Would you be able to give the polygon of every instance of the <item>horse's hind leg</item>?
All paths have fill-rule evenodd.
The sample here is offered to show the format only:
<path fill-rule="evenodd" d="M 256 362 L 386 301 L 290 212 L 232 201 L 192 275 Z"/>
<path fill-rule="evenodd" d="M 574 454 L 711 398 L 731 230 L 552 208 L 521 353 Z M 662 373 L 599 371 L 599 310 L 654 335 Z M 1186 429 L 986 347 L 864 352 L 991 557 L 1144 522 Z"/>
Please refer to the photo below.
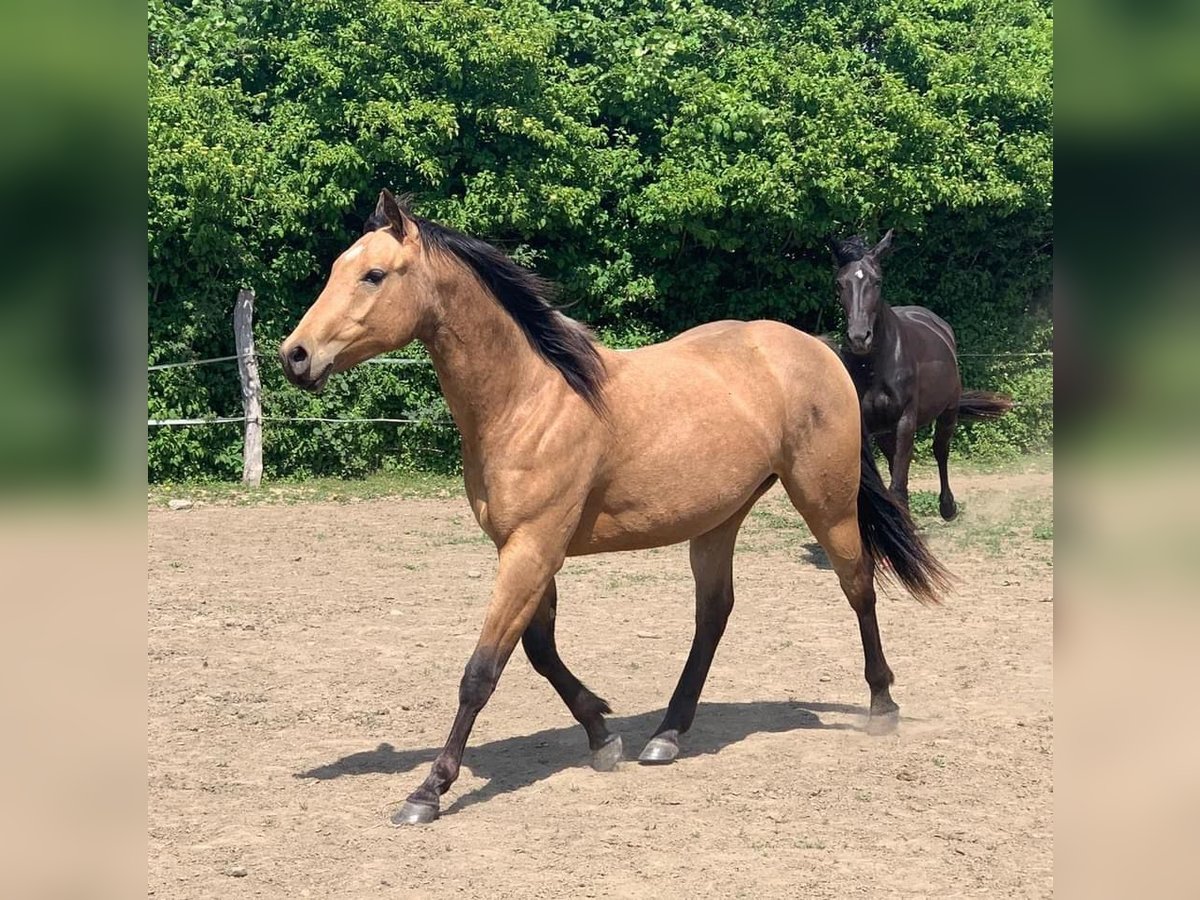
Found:
<path fill-rule="evenodd" d="M 714 529 L 692 540 L 689 548 L 696 593 L 696 626 L 690 652 L 662 722 L 639 756 L 639 761 L 645 764 L 662 764 L 672 762 L 679 754 L 679 735 L 689 729 L 693 721 L 702 689 L 734 603 L 732 561 L 738 530 L 753 505 L 776 480 L 771 477 L 736 514 Z"/>
<path fill-rule="evenodd" d="M 940 482 L 939 511 L 943 519 L 949 521 L 957 515 L 957 506 L 948 481 L 948 458 L 951 440 L 955 431 L 958 416 L 957 403 L 942 413 L 936 420 L 933 439 L 933 453 L 938 466 Z"/>
<path fill-rule="evenodd" d="M 555 629 L 557 594 L 555 581 L 551 580 L 545 592 L 536 613 L 522 636 L 523 647 L 534 669 L 547 679 L 563 700 L 574 717 L 585 728 L 592 753 L 592 767 L 599 771 L 611 771 L 621 759 L 622 745 L 619 735 L 610 735 L 603 716 L 611 711 L 607 702 L 597 696 L 581 683 L 577 677 L 568 670 L 558 654 L 555 639 Z"/>
<path fill-rule="evenodd" d="M 857 517 L 857 480 L 852 491 L 848 489 L 848 481 L 829 477 L 808 493 L 797 482 L 785 483 L 789 496 L 825 551 L 838 577 L 842 589 L 858 619 L 865 663 L 865 678 L 870 689 L 871 699 L 868 731 L 877 734 L 887 733 L 896 727 L 899 708 L 889 694 L 894 677 L 884 655 L 875 609 L 874 563 L 863 545 Z"/>

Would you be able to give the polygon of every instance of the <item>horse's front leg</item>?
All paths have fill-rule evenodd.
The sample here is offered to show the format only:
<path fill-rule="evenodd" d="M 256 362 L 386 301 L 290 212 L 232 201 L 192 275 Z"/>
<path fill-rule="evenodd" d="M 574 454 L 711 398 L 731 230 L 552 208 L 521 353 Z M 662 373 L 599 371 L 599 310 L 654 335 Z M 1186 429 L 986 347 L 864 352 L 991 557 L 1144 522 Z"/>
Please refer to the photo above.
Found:
<path fill-rule="evenodd" d="M 913 453 L 916 428 L 916 416 L 915 403 L 903 412 L 897 423 L 895 434 L 894 460 L 891 466 L 891 491 L 900 503 L 908 510 L 909 505 L 908 476 Z"/>
<path fill-rule="evenodd" d="M 559 547 L 548 548 L 536 540 L 513 536 L 500 550 L 497 576 L 479 640 L 466 666 L 460 685 L 458 710 L 445 746 L 433 763 L 429 776 L 392 817 L 394 825 L 431 822 L 439 815 L 439 799 L 458 777 L 465 745 L 476 718 L 493 692 L 508 659 L 529 624 L 550 581 L 562 565 L 564 554 Z"/>

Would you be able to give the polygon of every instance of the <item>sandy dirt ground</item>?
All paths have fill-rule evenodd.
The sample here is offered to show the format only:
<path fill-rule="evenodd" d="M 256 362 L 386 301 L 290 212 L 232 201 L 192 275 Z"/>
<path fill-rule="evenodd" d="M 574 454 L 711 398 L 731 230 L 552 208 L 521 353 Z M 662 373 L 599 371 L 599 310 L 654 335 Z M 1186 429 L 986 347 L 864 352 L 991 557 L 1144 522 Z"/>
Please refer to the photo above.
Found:
<path fill-rule="evenodd" d="M 879 621 L 903 716 L 897 734 L 874 738 L 861 731 L 868 697 L 856 621 L 821 555 L 778 487 L 763 499 L 744 527 L 735 561 L 737 602 L 693 727 L 674 766 L 650 768 L 627 761 L 611 774 L 591 771 L 583 731 L 518 650 L 474 730 L 460 776 L 431 827 L 392 828 L 387 816 L 423 778 L 455 714 L 458 680 L 475 640 L 496 559 L 461 497 L 149 510 L 149 894 L 157 898 L 324 897 L 1044 897 L 1052 894 L 1052 534 L 1045 534 L 1053 478 L 1029 472 L 956 476 L 964 513 L 951 525 L 925 520 L 930 544 L 962 581 L 943 608 L 926 609 L 894 588 L 881 597 Z M 559 580 L 559 646 L 567 665 L 615 708 L 612 725 L 633 758 L 657 725 L 686 657 L 692 630 L 692 590 L 685 545 L 658 550 L 569 560 Z"/>

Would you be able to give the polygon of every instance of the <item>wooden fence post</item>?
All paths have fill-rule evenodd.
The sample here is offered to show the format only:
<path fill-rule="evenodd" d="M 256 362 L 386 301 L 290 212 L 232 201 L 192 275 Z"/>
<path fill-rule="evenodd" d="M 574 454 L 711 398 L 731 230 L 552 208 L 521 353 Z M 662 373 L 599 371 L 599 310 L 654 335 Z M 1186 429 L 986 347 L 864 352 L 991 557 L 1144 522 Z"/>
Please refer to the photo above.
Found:
<path fill-rule="evenodd" d="M 263 471 L 262 454 L 262 434 L 261 389 L 253 336 L 253 307 L 255 296 L 253 289 L 244 288 L 239 291 L 233 314 L 233 320 L 245 419 L 245 433 L 243 483 L 256 487 L 260 485 Z"/>

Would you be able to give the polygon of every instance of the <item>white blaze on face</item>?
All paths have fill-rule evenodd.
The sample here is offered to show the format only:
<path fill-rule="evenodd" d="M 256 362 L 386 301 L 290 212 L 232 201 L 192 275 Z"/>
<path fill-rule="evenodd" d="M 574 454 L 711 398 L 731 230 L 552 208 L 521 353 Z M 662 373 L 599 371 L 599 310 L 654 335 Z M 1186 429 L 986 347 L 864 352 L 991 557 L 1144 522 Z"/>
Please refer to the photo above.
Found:
<path fill-rule="evenodd" d="M 352 260 L 359 255 L 365 250 L 365 243 L 361 240 L 349 248 L 343 255 L 343 260 L 348 261 Z"/>
<path fill-rule="evenodd" d="M 860 266 L 855 273 L 855 277 L 861 281 L 864 277 L 864 273 Z"/>

